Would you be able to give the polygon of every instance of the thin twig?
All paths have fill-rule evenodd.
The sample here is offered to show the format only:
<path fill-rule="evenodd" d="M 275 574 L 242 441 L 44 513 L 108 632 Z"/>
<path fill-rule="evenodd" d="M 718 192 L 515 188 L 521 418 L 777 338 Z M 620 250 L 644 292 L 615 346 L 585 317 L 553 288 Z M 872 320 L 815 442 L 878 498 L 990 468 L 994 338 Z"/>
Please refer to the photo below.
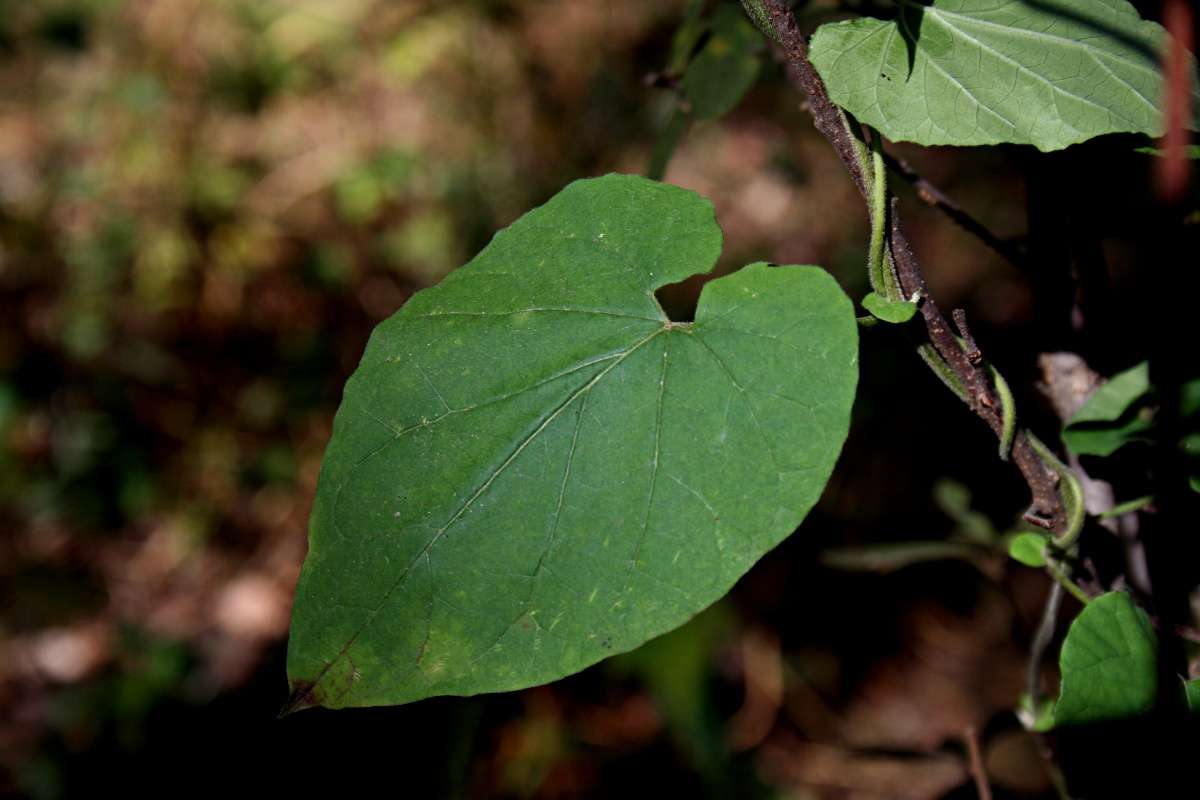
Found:
<path fill-rule="evenodd" d="M 1045 653 L 1053 639 L 1058 615 L 1064 592 L 1063 585 L 1055 581 L 1051 586 L 1036 633 L 1030 647 L 1030 653 L 1026 671 L 1026 690 L 1030 705 L 1030 713 L 1036 717 L 1041 699 L 1041 667 Z"/>
<path fill-rule="evenodd" d="M 1066 782 L 1064 774 L 1054 760 L 1053 753 L 1043 737 L 1035 737 L 1035 744 L 1042 759 L 1042 764 L 1059 800 L 1073 800 Z"/>
<path fill-rule="evenodd" d="M 1172 629 L 1175 635 L 1184 640 L 1195 643 L 1200 643 L 1200 630 L 1194 627 L 1183 625 L 1175 625 Z"/>
<path fill-rule="evenodd" d="M 974 236 L 994 252 L 1011 263 L 1023 269 L 1028 267 L 1028 260 L 1023 251 L 1013 243 L 995 234 L 985 225 L 974 217 L 946 193 L 918 173 L 904 160 L 886 153 L 884 157 L 887 167 L 912 186 L 921 200 L 941 212 L 965 231 Z"/>
<path fill-rule="evenodd" d="M 964 736 L 969 756 L 969 769 L 974 780 L 978 796 L 982 800 L 992 800 L 992 795 L 985 768 L 978 738 L 978 733 L 973 725 L 966 729 Z"/>
<path fill-rule="evenodd" d="M 1000 439 L 1006 435 L 1000 400 L 984 366 L 972 364 L 926 287 L 921 271 L 899 224 L 899 215 L 893 198 L 888 242 L 904 297 L 917 297 L 930 342 L 966 391 L 966 400 L 974 412 L 988 424 Z M 816 127 L 831 144 L 864 199 L 870 201 L 870 185 L 864 167 L 864 147 L 854 136 L 841 111 L 830 99 L 822 81 L 808 58 L 807 42 L 785 0 L 762 0 L 763 23 L 770 26 L 774 36 L 786 55 L 789 78 L 808 98 L 807 106 Z M 1032 500 L 1029 516 L 1042 520 L 1047 528 L 1056 531 L 1065 530 L 1067 523 L 1065 508 L 1057 492 L 1057 476 L 1050 471 L 1032 446 L 1026 431 L 1022 430 L 1014 438 L 1011 455 L 1029 487 Z"/>
<path fill-rule="evenodd" d="M 784 0 L 762 0 L 761 4 L 766 16 L 765 22 L 775 33 L 774 39 L 782 46 L 786 60 L 788 76 L 807 98 L 806 106 L 817 128 L 833 146 L 834 150 L 850 174 L 856 187 L 865 199 L 869 199 L 870 186 L 859 162 L 856 142 L 842 122 L 842 117 L 837 107 L 830 99 L 823 83 L 807 56 L 807 43 L 790 9 Z"/>
<path fill-rule="evenodd" d="M 973 365 L 978 365 L 983 359 L 982 353 L 970 331 L 966 316 L 965 310 L 961 308 L 957 308 L 952 311 L 952 316 L 961 336 L 964 341 L 968 359 Z"/>
<path fill-rule="evenodd" d="M 1077 600 L 1085 606 L 1091 601 L 1092 597 L 1070 578 L 1062 564 L 1053 558 L 1047 558 L 1047 570 L 1054 579 L 1060 585 Z"/>

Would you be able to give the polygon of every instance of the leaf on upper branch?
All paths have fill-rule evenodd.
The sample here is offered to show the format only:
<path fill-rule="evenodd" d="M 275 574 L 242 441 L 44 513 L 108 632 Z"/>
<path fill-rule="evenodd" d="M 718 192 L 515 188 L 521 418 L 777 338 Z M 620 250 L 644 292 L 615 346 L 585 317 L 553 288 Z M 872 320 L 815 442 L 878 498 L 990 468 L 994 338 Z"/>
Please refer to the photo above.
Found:
<path fill-rule="evenodd" d="M 751 265 L 705 285 L 693 323 L 672 323 L 655 300 L 655 289 L 710 270 L 720 254 L 722 237 L 709 202 L 689 191 L 631 176 L 614 175 L 574 183 L 496 236 L 477 257 L 378 325 L 345 391 L 322 467 L 310 523 L 310 548 L 297 588 L 288 658 L 294 708 L 398 704 L 426 697 L 512 690 L 555 680 L 677 627 L 722 596 L 747 569 L 794 530 L 820 496 L 846 436 L 857 379 L 857 333 L 852 304 L 829 274 L 815 267 Z"/>
<path fill-rule="evenodd" d="M 928 4 L 899 0 L 900 10 L 894 21 L 862 18 L 821 26 L 812 40 L 810 56 L 835 102 L 891 140 L 933 145 L 1031 144 L 1047 152 L 1111 132 L 1138 132 L 1156 136 L 1163 132 L 1161 55 L 1167 35 L 1160 25 L 1140 18 L 1133 6 L 1123 0 L 937 0 Z"/>
<path fill-rule="evenodd" d="M 1157 643 L 1149 618 L 1125 593 L 1111 592 L 1092 600 L 1071 624 L 1060 654 L 1061 690 L 1054 711 L 1055 725 L 1083 724 L 1131 716 L 1147 712 L 1154 706 L 1157 695 Z"/>
<path fill-rule="evenodd" d="M 711 18 L 711 36 L 688 65 L 681 82 L 683 90 L 690 103 L 692 115 L 698 119 L 712 119 L 722 116 L 732 110 L 755 83 L 760 72 L 760 54 L 763 49 L 762 37 L 734 5 L 725 4 L 718 7 Z"/>
<path fill-rule="evenodd" d="M 1148 362 L 1142 363 L 1116 375 L 1097 389 L 1087 401 L 1064 426 L 1062 439 L 1075 455 L 1108 456 L 1126 444 L 1137 441 L 1150 441 L 1148 433 L 1153 427 L 1152 415 L 1144 402 L 1152 392 Z"/>

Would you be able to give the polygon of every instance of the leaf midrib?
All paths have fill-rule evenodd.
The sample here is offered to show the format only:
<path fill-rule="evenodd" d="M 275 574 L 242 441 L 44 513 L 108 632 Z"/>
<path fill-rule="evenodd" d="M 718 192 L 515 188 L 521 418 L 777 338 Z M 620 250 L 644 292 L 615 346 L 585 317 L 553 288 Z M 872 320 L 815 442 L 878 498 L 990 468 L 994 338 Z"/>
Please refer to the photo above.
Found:
<path fill-rule="evenodd" d="M 1127 66 L 1145 71 L 1158 78 L 1157 68 L 1141 62 L 1131 60 L 1120 54 L 1088 44 L 1090 38 L 1076 39 L 1021 27 L 1009 26 L 976 16 L 951 11 L 935 6 L 928 6 L 908 0 L 898 0 L 899 4 L 906 7 L 923 9 L 927 14 L 940 17 L 951 17 L 962 20 L 968 24 L 974 24 L 995 29 L 1003 33 L 1029 36 L 1036 39 L 1045 39 L 1053 42 L 1081 48 L 1097 59 L 1101 56 L 1117 61 Z M 961 30 L 945 20 L 941 20 L 948 28 Z M 998 11 L 1006 6 L 1001 6 L 988 11 Z"/>
<path fill-rule="evenodd" d="M 1048 87 L 1052 91 L 1080 101 L 1110 115 L 1110 117 L 1117 116 L 1123 123 L 1132 124 L 1129 120 L 1119 116 L 1110 108 L 1103 106 L 1088 98 L 1068 90 L 1031 68 L 967 32 L 964 28 L 956 26 L 934 7 L 928 7 L 927 14 L 953 34 L 955 33 L 971 42 L 983 51 L 991 54 Z M 977 104 L 1000 117 L 997 112 L 984 104 L 968 89 L 959 81 L 952 76 L 927 49 L 923 49 L 927 61 L 937 67 L 944 76 L 969 94 Z M 1059 118 L 1063 124 L 1077 131 L 1083 132 L 1066 121 L 1065 116 L 1060 113 Z M 947 12 L 947 14 L 969 20 L 973 18 Z M 1139 98 L 1146 102 L 1144 97 L 1135 92 Z M 1078 45 L 1075 40 L 1063 40 Z M 1005 117 L 1000 118 L 1012 125 Z M 1014 129 L 1020 130 L 1014 125 Z"/>

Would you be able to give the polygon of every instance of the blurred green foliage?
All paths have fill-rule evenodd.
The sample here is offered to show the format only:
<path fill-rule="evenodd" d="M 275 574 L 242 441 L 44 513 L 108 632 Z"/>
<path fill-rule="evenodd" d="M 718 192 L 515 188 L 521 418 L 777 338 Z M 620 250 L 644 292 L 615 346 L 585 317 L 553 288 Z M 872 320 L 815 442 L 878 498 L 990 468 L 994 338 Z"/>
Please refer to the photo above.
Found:
<path fill-rule="evenodd" d="M 599 34 L 615 19 L 607 12 L 579 17 L 570 54 L 580 69 L 553 87 L 544 77 L 568 54 L 547 21 L 551 10 L 532 2 L 388 0 L 50 0 L 28 4 L 0 0 L 0 310 L 0 520 L 15 533 L 0 544 L 0 649 L 0 714 L 25 721 L 5 731 L 12 750 L 0 762 L 29 793 L 52 798 L 76 789 L 62 759 L 107 737 L 127 752 L 138 752 L 149 716 L 169 698 L 194 704 L 235 685 L 285 636 L 290 591 L 304 548 L 307 507 L 341 387 L 374 324 L 478 251 L 492 234 L 575 176 L 595 171 L 611 154 L 608 139 L 589 133 L 598 118 L 642 126 L 640 65 L 617 58 L 678 13 L 670 4 L 620 11 L 621 30 L 606 39 Z M 11 787 L 0 768 L 0 793 Z"/>
<path fill-rule="evenodd" d="M 864 349 L 859 418 L 830 491 L 804 532 L 772 553 L 724 603 L 651 647 L 543 691 L 273 724 L 283 697 L 282 643 L 315 480 L 342 386 L 375 323 L 472 256 L 497 231 L 577 177 L 644 170 L 663 117 L 678 105 L 677 87 L 648 88 L 645 76 L 679 66 L 701 43 L 706 21 L 670 45 L 689 6 L 705 21 L 717 3 L 602 3 L 562 0 L 0 0 L 0 525 L 0 793 L 52 798 L 114 789 L 128 795 L 262 774 L 275 792 L 287 780 L 311 793 L 317 770 L 279 770 L 279 764 L 361 762 L 419 778 L 452 772 L 445 789 L 412 796 L 618 796 L 656 789 L 690 795 L 815 794 L 804 781 L 880 774 L 851 750 L 861 740 L 915 768 L 965 728 L 1011 709 L 1023 683 L 1019 646 L 1043 586 L 1016 572 L 1011 609 L 975 565 L 919 559 L 882 577 L 833 572 L 818 564 L 822 549 L 957 538 L 974 550 L 991 547 L 1024 497 L 974 421 L 912 362 L 907 343 L 874 334 Z M 761 259 L 826 265 L 852 293 L 864 290 L 866 223 L 859 199 L 770 57 L 756 83 L 730 116 L 690 126 L 666 177 L 713 198 L 726 236 L 725 266 Z M 1078 190 L 1111 245 L 1113 275 L 1152 276 L 1162 235 L 1139 181 L 1153 159 L 1120 160 L 1125 143 L 1106 151 L 1103 188 L 1063 177 L 1063 163 L 991 152 L 904 154 L 1004 236 L 1026 230 L 1022 170 Z M 1030 328 L 1054 319 L 1030 313 L 1030 285 L 963 234 L 904 197 L 906 220 L 945 307 L 968 306 L 976 334 L 997 363 L 1034 364 Z M 781 736 L 740 755 L 725 737 L 751 682 L 740 656 L 749 624 L 777 632 L 787 680 L 778 713 Z M 1107 357 L 1135 363 L 1143 324 L 1128 323 Z M 700 286 L 675 286 L 667 302 L 684 310 Z M 1193 415 L 1180 445 L 1197 464 Z M 890 784 L 917 785 L 909 774 L 886 773 Z M 1118 286 L 1127 309 L 1138 294 Z M 1020 774 L 1041 776 L 1038 758 Z M 1079 197 L 1050 204 L 1075 210 Z"/>

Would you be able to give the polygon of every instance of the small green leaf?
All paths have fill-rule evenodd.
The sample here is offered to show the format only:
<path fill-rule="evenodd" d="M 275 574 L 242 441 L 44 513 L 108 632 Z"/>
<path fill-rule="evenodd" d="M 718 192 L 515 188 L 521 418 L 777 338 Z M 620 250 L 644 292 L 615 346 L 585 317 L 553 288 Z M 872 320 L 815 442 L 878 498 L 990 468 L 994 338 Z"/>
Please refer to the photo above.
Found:
<path fill-rule="evenodd" d="M 1168 152 L 1164 149 L 1146 146 L 1136 148 L 1135 151 L 1139 153 L 1162 158 L 1166 157 Z M 1200 145 L 1190 145 L 1185 148 L 1186 159 L 1195 160 L 1200 159 Z"/>
<path fill-rule="evenodd" d="M 1184 680 L 1185 701 L 1190 712 L 1194 714 L 1200 714 L 1200 679 Z"/>
<path fill-rule="evenodd" d="M 1065 425 L 1062 436 L 1063 440 L 1075 455 L 1108 456 L 1126 444 L 1136 441 L 1148 441 L 1146 433 L 1154 426 L 1146 410 L 1137 408 L 1152 391 L 1148 363 L 1144 362 L 1116 375 L 1098 389 Z"/>
<path fill-rule="evenodd" d="M 899 324 L 911 320 L 917 311 L 917 304 L 912 302 L 888 300 L 876 292 L 870 292 L 862 300 L 863 307 L 878 319 L 886 322 Z"/>
<path fill-rule="evenodd" d="M 1056 150 L 1109 132 L 1138 132 L 1156 136 L 1163 132 L 1161 54 L 1166 35 L 1161 25 L 1140 19 L 1134 7 L 1123 0 L 1058 0 L 1051 4 L 1021 0 L 998 3 L 993 0 L 899 0 L 900 12 L 892 22 L 863 17 L 819 27 L 812 41 L 810 55 L 834 102 L 893 141 L 910 141 L 925 145 L 1031 144 L 1042 150 Z"/>
<path fill-rule="evenodd" d="M 1126 594 L 1111 592 L 1095 599 L 1085 607 L 1070 627 L 1060 655 L 1061 689 L 1055 708 L 1056 725 L 1082 724 L 1136 715 L 1150 710 L 1156 701 L 1157 683 L 1156 638 L 1148 617 Z"/>
<path fill-rule="evenodd" d="M 1126 421 L 1113 425 L 1082 425 L 1065 429 L 1063 435 L 1063 440 L 1075 455 L 1109 456 L 1126 445 L 1137 442 L 1148 442 L 1153 441 L 1148 434 L 1154 426 L 1147 411 L 1145 416 L 1133 415 Z"/>
<path fill-rule="evenodd" d="M 1091 422 L 1115 422 L 1135 403 L 1148 394 L 1151 390 L 1148 362 L 1143 362 L 1114 376 L 1096 390 L 1083 406 L 1074 414 L 1068 424 L 1072 425 Z"/>
<path fill-rule="evenodd" d="M 1047 538 L 1041 534 L 1030 532 L 1023 532 L 1015 535 L 1008 541 L 1008 554 L 1015 560 L 1027 566 L 1041 568 L 1046 566 L 1046 554 Z"/>
<path fill-rule="evenodd" d="M 1179 416 L 1186 419 L 1193 416 L 1200 415 L 1200 377 L 1184 382 L 1180 388 L 1179 397 Z"/>
<path fill-rule="evenodd" d="M 732 110 L 756 81 L 760 70 L 759 54 L 763 44 L 760 34 L 733 5 L 720 5 L 712 17 L 710 38 L 688 65 L 681 83 L 684 92 L 690 102 L 692 115 L 699 119 L 717 118 Z"/>
<path fill-rule="evenodd" d="M 656 302 L 654 290 L 711 269 L 721 250 L 721 235 L 710 204 L 693 192 L 631 176 L 614 175 L 574 183 L 502 232 L 474 259 L 433 288 L 418 293 L 374 331 L 360 365 L 347 384 L 321 471 L 310 523 L 309 551 L 296 591 L 288 658 L 294 709 L 316 704 L 334 707 L 398 704 L 426 697 L 512 690 L 555 680 L 675 628 L 722 596 L 748 568 L 795 529 L 819 497 L 846 436 L 857 377 L 857 334 L 852 304 L 829 274 L 815 267 L 752 265 L 704 286 L 694 323 L 672 323 Z"/>

